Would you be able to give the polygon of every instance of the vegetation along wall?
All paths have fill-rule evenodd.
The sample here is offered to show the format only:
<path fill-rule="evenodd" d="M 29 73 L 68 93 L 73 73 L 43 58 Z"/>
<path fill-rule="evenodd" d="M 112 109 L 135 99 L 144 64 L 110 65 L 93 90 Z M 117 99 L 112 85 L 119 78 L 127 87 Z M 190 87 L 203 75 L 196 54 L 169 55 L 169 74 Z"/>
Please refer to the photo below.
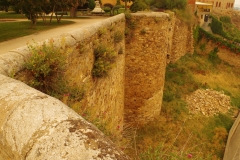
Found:
<path fill-rule="evenodd" d="M 105 159 L 128 159 L 122 152 L 97 129 L 98 128 L 106 134 L 118 145 L 120 142 L 123 130 L 124 121 L 129 123 L 136 122 L 139 124 L 143 124 L 160 114 L 164 84 L 165 68 L 168 61 L 174 61 L 184 54 L 188 51 L 187 43 L 192 44 L 192 37 L 187 34 L 180 34 L 187 31 L 187 24 L 179 24 L 174 16 L 170 16 L 166 13 L 137 13 L 125 15 L 121 14 L 83 28 L 65 33 L 60 36 L 39 43 L 38 46 L 42 46 L 47 43 L 53 44 L 54 48 L 59 48 L 61 52 L 67 55 L 66 62 L 66 70 L 64 77 L 73 89 L 70 93 L 65 93 L 61 96 L 60 101 L 28 86 L 23 83 L 13 79 L 17 77 L 24 81 L 30 77 L 21 71 L 24 67 L 25 60 L 30 58 L 30 52 L 28 47 L 24 46 L 8 53 L 0 55 L 0 104 L 1 102 L 0 111 L 1 115 L 0 122 L 0 154 L 4 159 L 8 158 L 13 159 L 48 159 L 52 157 L 59 159 L 92 159 L 96 158 Z M 85 120 L 91 121 L 93 125 Z M 57 88 L 62 88 L 60 84 Z M 177 43 L 181 41 L 180 45 Z M 72 110 L 73 108 L 77 113 Z"/>

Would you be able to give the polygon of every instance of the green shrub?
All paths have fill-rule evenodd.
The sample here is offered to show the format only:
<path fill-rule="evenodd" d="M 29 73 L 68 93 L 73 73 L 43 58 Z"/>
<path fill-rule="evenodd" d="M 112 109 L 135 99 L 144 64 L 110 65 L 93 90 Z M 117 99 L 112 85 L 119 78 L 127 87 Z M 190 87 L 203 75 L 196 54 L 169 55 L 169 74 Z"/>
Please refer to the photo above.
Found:
<path fill-rule="evenodd" d="M 199 26 L 198 27 L 197 25 L 193 31 L 193 37 L 196 45 L 199 41 L 199 37 L 200 39 L 199 34 Z"/>
<path fill-rule="evenodd" d="M 148 8 L 148 7 L 143 1 L 139 0 L 137 1 L 136 1 L 130 6 L 130 10 L 133 12 L 142 11 Z"/>
<path fill-rule="evenodd" d="M 95 5 L 95 0 L 89 0 L 88 7 L 89 8 L 92 10 L 94 9 L 96 4 Z"/>
<path fill-rule="evenodd" d="M 214 65 L 216 65 L 220 63 L 221 61 L 217 54 L 219 50 L 218 51 L 218 47 L 216 47 L 211 51 L 210 52 L 208 56 L 209 61 Z"/>
<path fill-rule="evenodd" d="M 122 41 L 124 36 L 122 35 L 124 34 L 120 31 L 116 31 L 114 34 L 114 42 L 116 42 L 117 43 Z"/>
<path fill-rule="evenodd" d="M 232 38 L 230 37 L 229 36 L 225 31 L 224 31 L 222 22 L 218 20 L 219 19 L 213 16 L 212 17 L 212 23 L 209 24 L 213 33 L 216 34 L 217 34 L 225 38 L 230 39 Z"/>
<path fill-rule="evenodd" d="M 111 8 L 109 7 L 104 7 L 103 10 L 108 13 L 109 12 L 111 11 Z"/>
<path fill-rule="evenodd" d="M 116 55 L 116 53 L 113 49 L 109 48 L 104 45 L 98 45 L 96 49 L 95 48 L 94 53 L 95 59 L 94 64 L 92 72 L 93 77 L 102 77 L 107 75 L 109 70 L 112 68 L 112 63 L 114 63 Z"/>
<path fill-rule="evenodd" d="M 163 97 L 163 101 L 170 102 L 174 100 L 175 99 L 175 95 L 170 89 L 166 89 L 165 91 L 164 89 Z"/>
<path fill-rule="evenodd" d="M 59 83 L 63 83 L 60 85 L 65 85 L 65 83 L 63 79 L 63 75 L 65 70 L 66 62 L 66 56 L 67 48 L 63 47 L 55 47 L 53 43 L 55 41 L 51 40 L 47 43 L 42 43 L 44 44 L 40 46 L 36 45 L 29 45 L 28 47 L 31 53 L 28 59 L 25 63 L 25 67 L 28 73 L 29 83 L 29 85 L 45 93 L 50 93 L 48 92 L 54 91 L 58 92 L 59 88 Z M 64 45 L 63 43 L 62 41 L 62 45 Z"/>
<path fill-rule="evenodd" d="M 231 23 L 231 18 L 228 16 L 221 16 L 220 18 L 220 22 L 221 21 L 225 23 Z"/>
<path fill-rule="evenodd" d="M 240 46 L 239 46 L 235 43 L 231 42 L 233 41 L 228 41 L 225 39 L 221 37 L 219 37 L 207 32 L 201 28 L 199 28 L 199 39 L 203 39 L 201 38 L 205 37 L 209 40 L 211 40 L 218 45 L 223 48 L 227 48 L 231 50 L 232 52 L 236 53 L 240 53 Z"/>
<path fill-rule="evenodd" d="M 38 44 L 28 46 L 29 50 L 31 53 L 24 65 L 25 69 L 23 70 L 23 74 L 26 74 L 26 79 L 23 79 L 24 82 L 33 87 L 47 94 L 60 99 L 67 95 L 69 97 L 67 102 L 68 106 L 70 101 L 81 101 L 84 95 L 84 91 L 83 87 L 72 86 L 65 80 L 64 73 L 66 68 L 67 60 L 67 55 L 72 52 L 72 48 L 65 47 L 65 41 L 66 40 L 62 39 L 60 48 L 54 45 L 54 40 L 50 40 L 47 44 L 46 42 L 41 45 L 36 45 Z"/>

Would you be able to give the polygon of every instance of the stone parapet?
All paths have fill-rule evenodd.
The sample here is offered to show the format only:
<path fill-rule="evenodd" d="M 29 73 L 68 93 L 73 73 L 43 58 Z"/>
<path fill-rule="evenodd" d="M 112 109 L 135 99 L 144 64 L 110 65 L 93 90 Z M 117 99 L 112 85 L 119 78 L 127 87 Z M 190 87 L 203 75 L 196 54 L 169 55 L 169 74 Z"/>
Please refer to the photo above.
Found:
<path fill-rule="evenodd" d="M 0 120 L 0 159 L 70 159 L 128 159 L 119 149 L 94 126 L 82 118 L 80 115 L 58 100 L 34 89 L 16 80 L 9 78 L 12 77 L 23 68 L 24 62 L 30 53 L 27 46 L 25 46 L 4 54 L 0 55 L 0 107 L 0 111 L 1 115 Z M 113 34 L 117 31 L 121 31 L 124 37 L 125 18 L 122 14 L 76 30 L 61 34 L 59 37 L 52 38 L 56 47 L 61 46 L 61 40 L 64 39 L 65 45 L 73 50 L 68 56 L 68 68 L 66 74 L 66 78 L 73 84 L 77 86 L 85 85 L 86 95 L 83 101 L 83 106 L 84 110 L 94 114 L 104 116 L 104 118 L 99 118 L 100 123 L 108 123 L 112 130 L 109 129 L 116 139 L 120 137 L 123 127 L 124 87 L 124 65 L 125 61 L 124 54 L 125 50 L 124 43 L 124 39 L 118 43 L 114 43 Z M 106 45 L 118 53 L 121 49 L 121 55 L 117 56 L 114 66 L 107 77 L 97 80 L 91 76 L 94 60 L 93 52 L 96 45 Z M 49 41 L 37 42 L 40 44 Z M 100 36 L 100 32 L 104 33 Z M 111 28 L 112 31 L 107 30 Z"/>
<path fill-rule="evenodd" d="M 19 81 L 0 75 L 0 115 L 1 113 L 0 122 L 0 149 L 7 154 L 9 159 L 33 159 L 37 160 L 44 159 L 66 159 L 70 160 L 81 159 L 127 159 L 122 152 L 117 149 L 97 128 L 88 122 L 67 106 L 58 100 L 34 89 Z"/>

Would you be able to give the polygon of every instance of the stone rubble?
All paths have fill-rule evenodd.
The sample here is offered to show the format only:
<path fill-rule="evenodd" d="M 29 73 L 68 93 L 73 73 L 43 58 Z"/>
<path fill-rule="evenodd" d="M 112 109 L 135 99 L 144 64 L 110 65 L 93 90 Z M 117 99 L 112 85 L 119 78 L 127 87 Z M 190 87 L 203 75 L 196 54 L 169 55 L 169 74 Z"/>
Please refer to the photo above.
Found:
<path fill-rule="evenodd" d="M 188 105 L 189 111 L 190 113 L 194 114 L 201 113 L 205 116 L 212 116 L 219 113 L 219 112 L 224 113 L 226 113 L 231 107 L 231 101 L 229 96 L 225 95 L 223 91 L 219 92 L 212 89 L 205 89 L 207 90 L 202 89 L 198 89 L 192 94 L 186 97 L 187 107 Z"/>

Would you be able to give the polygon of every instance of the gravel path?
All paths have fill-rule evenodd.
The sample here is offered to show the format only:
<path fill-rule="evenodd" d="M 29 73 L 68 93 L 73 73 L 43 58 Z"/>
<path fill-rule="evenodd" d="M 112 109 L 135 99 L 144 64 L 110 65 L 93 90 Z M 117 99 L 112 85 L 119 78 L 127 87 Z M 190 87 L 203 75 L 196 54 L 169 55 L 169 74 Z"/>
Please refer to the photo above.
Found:
<path fill-rule="evenodd" d="M 0 54 L 2 54 L 11 51 L 15 49 L 26 45 L 28 41 L 29 42 L 32 42 L 33 40 L 37 42 L 42 41 L 46 39 L 58 36 L 64 33 L 66 33 L 72 30 L 75 30 L 82 27 L 89 25 L 93 23 L 103 21 L 101 20 L 105 19 L 109 17 L 104 17 L 100 16 L 102 17 L 91 17 L 88 19 L 67 19 L 73 21 L 76 23 L 68 25 L 59 27 L 45 31 L 40 32 L 30 35 L 6 41 L 0 43 Z"/>

